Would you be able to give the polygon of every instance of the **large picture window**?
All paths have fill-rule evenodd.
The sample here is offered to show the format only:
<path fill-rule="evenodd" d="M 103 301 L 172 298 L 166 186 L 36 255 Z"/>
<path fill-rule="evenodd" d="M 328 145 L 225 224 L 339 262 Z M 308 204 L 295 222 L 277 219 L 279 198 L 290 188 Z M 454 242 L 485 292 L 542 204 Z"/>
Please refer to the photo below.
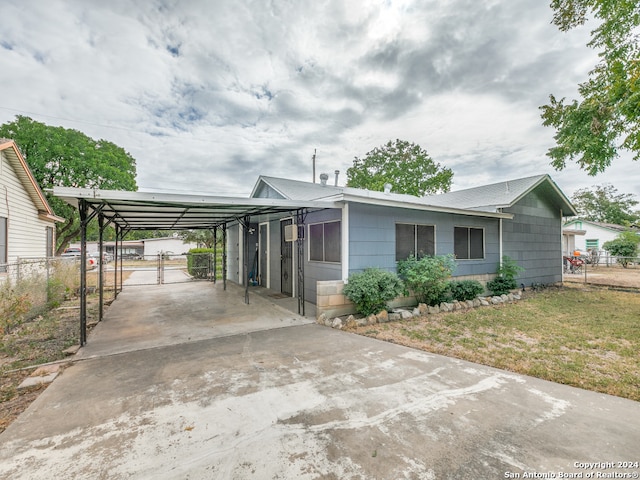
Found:
<path fill-rule="evenodd" d="M 484 258 L 484 229 L 480 228 L 466 227 L 454 227 L 454 253 L 457 259 L 480 259 Z"/>
<path fill-rule="evenodd" d="M 396 226 L 396 261 L 404 260 L 412 256 L 422 257 L 428 255 L 435 255 L 435 227 L 431 225 L 406 224 L 398 223 Z"/>
<path fill-rule="evenodd" d="M 314 261 L 339 263 L 341 260 L 341 221 L 334 221 L 323 223 L 313 224 L 309 225 L 309 260 Z"/>

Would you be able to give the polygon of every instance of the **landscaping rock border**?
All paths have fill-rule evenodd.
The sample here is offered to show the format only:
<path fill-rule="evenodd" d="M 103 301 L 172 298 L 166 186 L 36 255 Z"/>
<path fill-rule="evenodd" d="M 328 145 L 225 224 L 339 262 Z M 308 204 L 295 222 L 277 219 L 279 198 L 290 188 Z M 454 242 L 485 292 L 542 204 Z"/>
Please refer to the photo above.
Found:
<path fill-rule="evenodd" d="M 499 296 L 478 297 L 473 300 L 462 301 L 444 302 L 439 305 L 431 306 L 422 303 L 411 310 L 400 308 L 394 309 L 390 311 L 383 310 L 377 314 L 372 314 L 367 317 L 357 318 L 353 315 L 349 315 L 345 320 L 339 317 L 331 318 L 323 313 L 316 319 L 318 324 L 337 329 L 352 328 L 394 321 L 407 320 L 416 317 L 471 309 L 507 303 L 512 303 L 522 298 L 519 293 L 510 293 Z"/>

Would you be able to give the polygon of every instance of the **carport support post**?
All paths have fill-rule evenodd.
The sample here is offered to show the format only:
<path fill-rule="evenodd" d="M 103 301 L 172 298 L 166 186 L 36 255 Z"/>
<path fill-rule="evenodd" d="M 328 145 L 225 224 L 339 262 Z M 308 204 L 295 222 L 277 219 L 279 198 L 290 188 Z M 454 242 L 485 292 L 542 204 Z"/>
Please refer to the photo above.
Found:
<path fill-rule="evenodd" d="M 296 228 L 298 229 L 298 233 L 296 242 L 297 246 L 297 268 L 298 266 L 297 283 L 298 314 L 305 316 L 305 293 L 304 262 L 305 258 L 304 253 L 304 240 L 305 226 L 304 228 L 305 217 L 304 210 L 297 210 L 296 215 Z"/>
<path fill-rule="evenodd" d="M 227 244 L 227 227 L 226 222 L 222 228 L 223 233 L 222 246 L 223 251 L 222 255 L 223 267 L 222 265 L 223 271 L 223 290 L 226 291 L 227 285 L 227 250 L 226 252 Z"/>
<path fill-rule="evenodd" d="M 216 225 L 213 230 L 214 236 L 214 242 L 213 269 L 213 280 L 212 280 L 214 284 L 216 283 L 217 269 L 217 262 L 218 234 L 218 228 Z"/>
<path fill-rule="evenodd" d="M 80 290 L 79 294 L 80 298 L 80 347 L 84 346 L 86 343 L 86 313 L 86 296 L 87 278 L 86 259 L 87 247 L 86 243 L 87 223 L 87 211 L 88 209 L 86 201 L 81 199 L 79 202 L 79 210 L 81 234 L 80 277 Z"/>
<path fill-rule="evenodd" d="M 245 283 L 245 304 L 249 304 L 249 281 L 248 276 L 249 272 L 248 268 L 249 246 L 249 239 L 248 241 L 250 226 L 250 216 L 245 216 L 243 220 L 243 246 L 244 250 L 243 267 L 243 280 Z"/>
<path fill-rule="evenodd" d="M 99 312 L 98 321 L 102 321 L 103 317 L 104 309 L 104 280 L 103 282 L 104 269 L 103 254 L 104 256 L 103 235 L 105 226 L 104 223 L 104 217 L 102 213 L 99 213 L 98 217 L 99 235 L 99 256 L 98 260 L 99 264 L 99 278 L 98 282 L 99 294 Z"/>
<path fill-rule="evenodd" d="M 119 257 L 118 252 L 119 241 L 120 229 L 119 225 L 116 222 L 115 227 L 116 236 L 115 234 L 114 258 L 114 299 L 116 298 L 119 292 L 118 285 L 118 261 Z"/>

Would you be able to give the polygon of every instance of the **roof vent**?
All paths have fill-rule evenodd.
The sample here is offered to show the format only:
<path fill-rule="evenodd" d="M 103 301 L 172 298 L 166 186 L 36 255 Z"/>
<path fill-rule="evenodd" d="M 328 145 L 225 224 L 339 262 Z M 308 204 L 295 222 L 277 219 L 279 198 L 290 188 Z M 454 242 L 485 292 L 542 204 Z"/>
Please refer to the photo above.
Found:
<path fill-rule="evenodd" d="M 320 176 L 321 185 L 324 186 L 328 185 L 327 184 L 328 178 L 329 178 L 328 174 L 324 173 L 321 173 Z"/>
<path fill-rule="evenodd" d="M 392 186 L 393 185 L 389 183 L 385 183 L 384 186 L 384 194 L 389 195 L 391 192 Z"/>
<path fill-rule="evenodd" d="M 340 170 L 335 170 L 335 181 L 334 186 L 338 186 L 338 180 L 340 172 Z"/>

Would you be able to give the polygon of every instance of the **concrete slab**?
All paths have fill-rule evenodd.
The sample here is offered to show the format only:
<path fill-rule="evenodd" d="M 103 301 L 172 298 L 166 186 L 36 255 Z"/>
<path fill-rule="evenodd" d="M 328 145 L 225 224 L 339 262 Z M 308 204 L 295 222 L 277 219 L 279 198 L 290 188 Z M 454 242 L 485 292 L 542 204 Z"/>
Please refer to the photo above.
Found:
<path fill-rule="evenodd" d="M 300 316 L 291 311 L 281 307 L 258 295 L 251 295 L 249 304 L 244 304 L 244 289 L 236 284 L 228 283 L 226 292 L 222 283 L 200 282 L 125 287 L 107 311 L 103 321 L 95 327 L 86 345 L 77 354 L 78 358 L 102 356 L 162 346 L 261 330 L 313 323 L 314 319 Z"/>
<path fill-rule="evenodd" d="M 170 302 L 151 315 L 165 325 L 185 319 L 194 333 L 190 338 L 178 330 L 175 344 L 146 342 L 143 335 L 130 335 L 129 348 L 107 355 L 107 337 L 117 347 L 115 316 L 105 320 L 90 338 L 98 354 L 68 368 L 0 437 L 0 478 L 209 479 L 332 479 L 565 478 L 568 473 L 582 474 L 582 478 L 615 478 L 601 475 L 614 473 L 637 474 L 640 468 L 620 468 L 617 462 L 640 461 L 640 403 L 542 381 L 310 324 L 252 331 L 246 322 L 244 330 L 226 336 L 196 337 L 207 317 L 199 304 L 173 306 L 178 310 L 162 316 Z M 268 303 L 254 304 L 256 321 L 268 312 Z M 145 319 L 147 332 L 160 332 Z"/>

